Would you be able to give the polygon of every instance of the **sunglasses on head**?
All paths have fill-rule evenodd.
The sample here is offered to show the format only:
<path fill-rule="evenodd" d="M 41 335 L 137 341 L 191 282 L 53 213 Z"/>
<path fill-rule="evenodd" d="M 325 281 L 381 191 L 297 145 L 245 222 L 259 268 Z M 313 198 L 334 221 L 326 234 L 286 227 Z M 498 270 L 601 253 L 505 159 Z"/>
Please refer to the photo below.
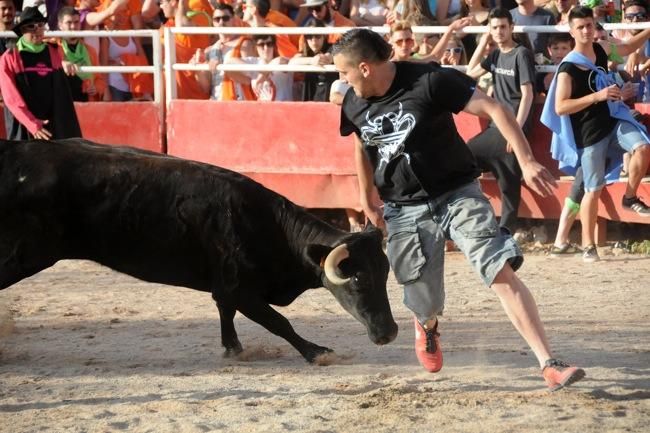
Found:
<path fill-rule="evenodd" d="M 412 38 L 407 38 L 403 39 L 395 40 L 394 43 L 399 46 L 403 46 L 402 45 L 414 43 L 414 39 Z"/>
<path fill-rule="evenodd" d="M 639 13 L 633 13 L 625 14 L 625 19 L 630 21 L 639 20 L 643 20 L 647 18 L 647 14 L 642 12 L 637 12 Z"/>
<path fill-rule="evenodd" d="M 274 45 L 275 45 L 273 41 L 260 41 L 256 43 L 256 46 L 260 48 L 267 48 L 274 47 Z"/>
<path fill-rule="evenodd" d="M 213 22 L 219 22 L 221 21 L 225 23 L 230 21 L 231 17 L 229 15 L 226 15 L 222 16 L 215 16 L 212 18 Z"/>
<path fill-rule="evenodd" d="M 316 34 L 309 34 L 311 35 L 307 35 L 303 36 L 308 40 L 313 39 L 320 39 L 324 37 L 324 35 Z"/>
<path fill-rule="evenodd" d="M 38 29 L 44 28 L 46 24 L 45 22 L 38 22 L 36 23 L 32 23 L 21 26 L 20 25 L 20 29 L 24 32 L 32 32 Z"/>
<path fill-rule="evenodd" d="M 310 12 L 320 12 L 321 10 L 325 5 L 324 4 L 320 4 L 322 5 L 310 7 L 308 8 Z"/>
<path fill-rule="evenodd" d="M 462 52 L 462 48 L 458 47 L 453 47 L 455 48 L 446 48 L 445 52 L 450 52 L 456 54 L 458 54 Z"/>

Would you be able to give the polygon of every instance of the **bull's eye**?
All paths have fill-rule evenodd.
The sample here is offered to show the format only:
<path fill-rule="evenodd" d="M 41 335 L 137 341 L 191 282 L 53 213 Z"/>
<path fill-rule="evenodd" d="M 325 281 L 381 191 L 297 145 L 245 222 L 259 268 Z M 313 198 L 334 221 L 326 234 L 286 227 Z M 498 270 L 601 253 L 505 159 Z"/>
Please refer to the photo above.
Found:
<path fill-rule="evenodd" d="M 359 283 L 359 278 L 356 276 L 355 275 L 352 279 L 354 283 Z"/>

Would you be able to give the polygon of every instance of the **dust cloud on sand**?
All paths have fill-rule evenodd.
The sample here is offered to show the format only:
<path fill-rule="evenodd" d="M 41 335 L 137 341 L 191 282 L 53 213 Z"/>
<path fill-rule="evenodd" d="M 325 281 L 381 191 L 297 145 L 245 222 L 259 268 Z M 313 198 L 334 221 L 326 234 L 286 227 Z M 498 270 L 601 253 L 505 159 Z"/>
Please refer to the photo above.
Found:
<path fill-rule="evenodd" d="M 391 276 L 389 294 L 400 333 L 393 343 L 378 348 L 369 341 L 364 328 L 338 306 L 332 296 L 323 289 L 310 291 L 282 310 L 302 337 L 336 351 L 316 365 L 307 364 L 289 344 L 238 314 L 235 323 L 245 351 L 238 358 L 223 358 L 220 344 L 218 314 L 209 294 L 137 281 L 87 261 L 65 261 L 0 293 L 0 431 L 5 432 L 278 432 L 542 432 L 647 432 L 650 405 L 650 257 L 623 255 L 585 266 L 579 258 L 556 259 L 530 254 L 519 273 L 532 289 L 557 356 L 585 367 L 588 377 L 570 389 L 551 394 L 546 391 L 533 355 L 507 320 L 495 295 L 482 285 L 459 254 L 446 254 L 447 307 L 440 328 L 446 365 L 439 374 L 429 374 L 420 368 L 413 352 L 412 318 L 401 302 L 402 292 Z"/>

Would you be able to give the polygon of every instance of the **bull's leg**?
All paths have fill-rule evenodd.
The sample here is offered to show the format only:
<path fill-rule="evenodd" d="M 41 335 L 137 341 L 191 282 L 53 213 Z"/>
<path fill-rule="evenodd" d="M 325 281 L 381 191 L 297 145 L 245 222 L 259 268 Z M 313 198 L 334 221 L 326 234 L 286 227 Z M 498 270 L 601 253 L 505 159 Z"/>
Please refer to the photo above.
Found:
<path fill-rule="evenodd" d="M 28 215 L 21 218 L 9 217 L 0 215 L 0 290 L 6 288 L 55 264 L 57 259 L 52 252 L 53 234 L 45 232 L 36 219 Z"/>
<path fill-rule="evenodd" d="M 221 338 L 222 344 L 225 348 L 224 357 L 232 357 L 242 352 L 242 346 L 239 340 L 235 329 L 233 320 L 236 312 L 235 308 L 216 302 L 220 317 Z"/>
<path fill-rule="evenodd" d="M 312 363 L 318 355 L 333 351 L 326 347 L 319 346 L 304 339 L 296 333 L 287 319 L 263 301 L 255 298 L 249 298 L 239 303 L 237 309 L 248 318 L 262 326 L 272 333 L 281 337 L 288 341 L 293 347 L 297 349 L 308 362 Z"/>

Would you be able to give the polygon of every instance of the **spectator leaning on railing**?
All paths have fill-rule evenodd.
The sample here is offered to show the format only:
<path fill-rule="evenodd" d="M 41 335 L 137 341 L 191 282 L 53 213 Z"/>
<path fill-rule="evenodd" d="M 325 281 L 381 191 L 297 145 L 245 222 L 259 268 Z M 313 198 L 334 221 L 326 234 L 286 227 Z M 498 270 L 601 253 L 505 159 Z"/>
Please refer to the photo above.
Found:
<path fill-rule="evenodd" d="M 106 85 L 103 74 L 96 74 L 78 71 L 77 74 L 67 77 L 71 92 L 74 101 L 85 102 L 92 100 L 100 100 L 105 90 Z M 94 48 L 87 46 L 82 38 L 76 37 L 71 37 L 58 40 L 65 60 L 78 66 L 96 66 L 99 64 L 98 59 L 98 54 Z M 80 22 L 80 15 L 79 11 L 70 6 L 65 6 L 59 10 L 58 17 L 58 28 L 63 31 L 79 31 L 81 27 Z"/>
<path fill-rule="evenodd" d="M 4 98 L 4 102 L 18 122 L 14 122 L 7 138 L 15 140 L 21 140 L 33 138 L 44 139 L 57 139 L 82 136 L 65 74 L 74 75 L 77 71 L 77 66 L 62 60 L 56 45 L 45 43 L 44 38 L 46 19 L 35 6 L 23 9 L 14 31 L 19 37 L 15 47 L 6 51 L 0 59 L 0 90 Z"/>

